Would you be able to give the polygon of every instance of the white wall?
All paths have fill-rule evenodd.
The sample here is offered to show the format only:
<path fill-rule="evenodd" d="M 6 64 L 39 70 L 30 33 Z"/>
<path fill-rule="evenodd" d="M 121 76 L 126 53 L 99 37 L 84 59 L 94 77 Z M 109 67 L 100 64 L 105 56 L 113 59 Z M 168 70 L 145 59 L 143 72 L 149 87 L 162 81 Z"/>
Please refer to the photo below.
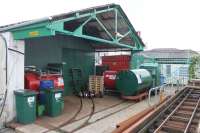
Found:
<path fill-rule="evenodd" d="M 23 89 L 24 89 L 24 55 L 11 51 L 8 50 L 8 84 L 7 86 L 8 92 L 5 109 L 4 114 L 4 118 L 2 119 L 6 120 L 6 122 L 13 120 L 16 114 L 15 105 L 15 101 L 14 90 Z M 14 41 L 11 33 L 7 32 L 2 34 L 6 39 L 8 47 L 10 48 L 21 52 L 24 53 L 24 41 Z M 3 62 L 5 61 L 0 61 L 0 65 Z M 5 79 L 5 76 L 4 77 Z"/>
<path fill-rule="evenodd" d="M 6 46 L 4 45 L 6 45 L 4 40 L 0 35 L 0 62 L 1 60 L 0 65 L 0 75 L 1 73 L 0 79 L 0 98 L 2 98 L 2 95 L 1 94 L 3 94 L 5 90 L 5 86 L 6 78 L 5 80 L 6 75 L 5 66 L 6 62 L 5 64 L 6 60 L 5 61 L 6 57 Z"/>
<path fill-rule="evenodd" d="M 1 36 L 0 39 L 0 110 L 2 109 L 3 105 L 3 101 L 4 95 L 6 88 L 6 77 L 5 79 L 6 75 L 5 65 L 6 63 L 5 64 L 6 59 L 5 61 L 6 57 L 6 48 L 5 44 L 6 45 L 4 40 Z M 5 122 L 5 114 L 3 114 L 0 119 L 0 126 L 1 128 L 4 120 Z"/>
<path fill-rule="evenodd" d="M 181 73 L 181 69 L 184 67 L 187 68 L 190 66 L 187 64 L 161 64 L 161 74 L 165 77 L 165 81 L 166 83 L 170 83 L 177 84 L 177 82 L 187 84 L 187 82 L 189 78 L 187 74 L 188 73 L 188 69 L 185 70 L 186 75 L 182 75 Z M 172 74 L 168 75 L 167 70 L 167 65 L 171 65 L 171 73 Z"/>

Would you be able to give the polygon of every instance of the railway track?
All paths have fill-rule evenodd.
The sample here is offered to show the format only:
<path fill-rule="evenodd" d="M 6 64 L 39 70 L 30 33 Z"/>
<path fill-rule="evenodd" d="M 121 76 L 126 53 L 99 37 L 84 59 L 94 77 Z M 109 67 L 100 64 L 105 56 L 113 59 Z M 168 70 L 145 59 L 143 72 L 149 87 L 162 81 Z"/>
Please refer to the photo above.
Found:
<path fill-rule="evenodd" d="M 187 88 L 163 110 L 153 119 L 144 127 L 137 132 L 142 133 L 190 133 L 198 133 L 200 132 L 199 128 L 200 122 L 200 89 Z"/>

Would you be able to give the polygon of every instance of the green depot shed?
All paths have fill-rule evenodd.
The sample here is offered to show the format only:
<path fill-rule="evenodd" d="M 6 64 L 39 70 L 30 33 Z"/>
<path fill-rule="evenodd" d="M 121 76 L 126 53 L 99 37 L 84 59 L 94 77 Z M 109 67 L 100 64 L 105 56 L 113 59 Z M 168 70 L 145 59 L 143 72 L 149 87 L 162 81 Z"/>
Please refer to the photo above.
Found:
<path fill-rule="evenodd" d="M 89 75 L 94 75 L 95 61 L 95 52 L 100 50 L 107 49 L 105 50 L 114 49 L 129 50 L 134 51 L 133 54 L 137 51 L 143 51 L 144 45 L 142 41 L 136 32 L 128 18 L 120 6 L 115 4 L 110 4 L 108 5 L 100 6 L 77 11 L 64 14 L 57 15 L 45 18 L 39 20 L 35 20 L 27 21 L 15 24 L 0 27 L 0 33 L 4 33 L 9 32 L 11 33 L 15 41 L 24 41 L 24 51 L 25 55 L 24 58 L 25 66 L 33 65 L 39 68 L 43 69 L 49 63 L 59 63 L 63 64 L 63 72 L 65 88 L 64 95 L 70 95 L 73 93 L 72 78 L 70 71 L 73 68 L 80 68 L 82 72 L 82 80 L 80 84 L 80 88 L 87 85 Z"/>

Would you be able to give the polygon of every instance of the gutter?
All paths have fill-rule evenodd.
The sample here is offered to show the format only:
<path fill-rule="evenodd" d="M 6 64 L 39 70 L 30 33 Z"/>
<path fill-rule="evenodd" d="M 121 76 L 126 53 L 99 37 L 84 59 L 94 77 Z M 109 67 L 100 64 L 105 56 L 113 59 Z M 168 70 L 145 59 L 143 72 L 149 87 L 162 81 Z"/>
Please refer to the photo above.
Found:
<path fill-rule="evenodd" d="M 17 24 L 13 24 L 12 26 L 12 23 L 9 27 L 9 25 L 5 27 L 1 28 L 0 29 L 0 33 L 3 32 L 4 32 L 18 28 L 31 25 L 34 24 L 40 23 L 52 20 L 52 17 L 46 17 L 44 18 L 35 20 L 24 22 Z"/>

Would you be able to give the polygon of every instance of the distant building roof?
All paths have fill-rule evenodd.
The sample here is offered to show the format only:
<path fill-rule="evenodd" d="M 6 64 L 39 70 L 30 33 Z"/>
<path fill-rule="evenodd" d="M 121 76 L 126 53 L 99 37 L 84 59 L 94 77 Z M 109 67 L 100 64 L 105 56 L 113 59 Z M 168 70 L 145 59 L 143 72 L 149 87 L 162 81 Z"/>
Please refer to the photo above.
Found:
<path fill-rule="evenodd" d="M 182 50 L 174 48 L 156 48 L 158 49 L 154 49 L 145 51 L 143 51 L 136 54 L 146 56 L 156 59 L 159 63 L 173 63 L 171 64 L 178 63 L 187 63 L 190 58 L 199 54 L 198 52 L 192 50 L 186 49 L 188 50 Z"/>
<path fill-rule="evenodd" d="M 158 49 L 154 49 L 140 52 L 141 53 L 137 53 L 140 54 L 144 55 L 154 58 L 158 58 L 156 59 L 161 58 L 190 58 L 196 55 L 198 55 L 198 52 L 191 50 L 182 50 L 174 48 L 156 48 Z"/>

